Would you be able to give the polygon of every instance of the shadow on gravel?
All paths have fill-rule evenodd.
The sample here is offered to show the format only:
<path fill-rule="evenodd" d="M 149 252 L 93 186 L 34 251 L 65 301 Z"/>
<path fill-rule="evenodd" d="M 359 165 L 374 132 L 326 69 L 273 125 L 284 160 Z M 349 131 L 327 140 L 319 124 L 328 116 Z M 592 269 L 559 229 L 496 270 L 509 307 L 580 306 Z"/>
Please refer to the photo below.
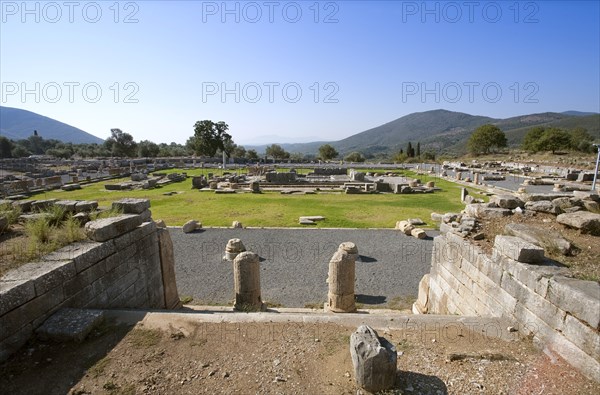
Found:
<path fill-rule="evenodd" d="M 386 296 L 364 295 L 366 294 L 356 294 L 355 297 L 356 302 L 364 304 L 373 305 L 385 304 L 386 302 Z"/>
<path fill-rule="evenodd" d="M 422 394 L 433 394 L 446 395 L 448 394 L 448 390 L 444 382 L 439 378 L 437 376 L 427 375 L 415 372 L 399 370 L 397 373 L 395 389 L 398 389 L 409 393 Z"/>
<path fill-rule="evenodd" d="M 362 255 L 359 255 L 359 260 L 358 258 L 357 263 L 372 263 L 377 262 L 377 259 L 370 257 Z"/>

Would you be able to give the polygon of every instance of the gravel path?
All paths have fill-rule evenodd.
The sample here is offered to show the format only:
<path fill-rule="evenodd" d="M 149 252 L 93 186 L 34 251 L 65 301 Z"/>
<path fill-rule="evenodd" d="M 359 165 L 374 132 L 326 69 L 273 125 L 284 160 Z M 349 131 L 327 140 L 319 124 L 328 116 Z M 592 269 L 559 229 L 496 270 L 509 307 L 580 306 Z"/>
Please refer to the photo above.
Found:
<path fill-rule="evenodd" d="M 357 301 L 368 307 L 386 307 L 391 303 L 397 307 L 411 308 L 408 302 L 417 297 L 419 280 L 430 270 L 432 239 L 438 232 L 428 230 L 429 239 L 419 240 L 402 234 L 398 231 L 387 229 L 247 229 L 206 229 L 185 235 L 179 227 L 171 227 L 170 233 L 173 240 L 177 281 L 180 296 L 192 296 L 197 303 L 229 304 L 233 299 L 233 275 L 231 262 L 221 261 L 227 241 L 232 238 L 240 238 L 247 249 L 261 255 L 261 279 L 262 297 L 264 301 L 288 307 L 303 307 L 308 304 L 323 303 L 326 299 L 328 262 L 341 242 L 353 241 L 358 247 L 361 258 L 356 267 L 357 280 L 355 290 Z"/>

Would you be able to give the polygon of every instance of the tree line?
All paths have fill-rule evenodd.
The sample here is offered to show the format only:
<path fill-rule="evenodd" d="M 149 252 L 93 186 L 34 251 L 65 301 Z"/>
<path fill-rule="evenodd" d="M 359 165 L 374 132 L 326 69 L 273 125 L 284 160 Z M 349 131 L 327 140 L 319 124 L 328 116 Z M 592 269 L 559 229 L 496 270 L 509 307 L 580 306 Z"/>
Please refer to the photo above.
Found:
<path fill-rule="evenodd" d="M 111 130 L 111 135 L 101 144 L 80 144 L 66 143 L 52 139 L 45 140 L 35 131 L 30 138 L 14 141 L 0 135 L 0 158 L 10 158 L 27 157 L 31 155 L 46 155 L 64 159 L 77 158 L 110 157 L 178 157 L 196 155 L 204 157 L 220 157 L 224 155 L 228 158 L 234 158 L 244 161 L 256 162 L 263 158 L 256 150 L 237 145 L 228 131 L 230 127 L 223 121 L 202 120 L 194 123 L 194 133 L 184 144 L 166 143 L 157 144 L 149 140 L 135 141 L 132 135 L 117 128 Z M 593 144 L 593 138 L 584 127 L 567 130 L 551 127 L 537 126 L 529 129 L 522 142 L 520 148 L 529 152 L 574 150 L 586 153 L 593 153 L 596 149 Z M 367 158 L 363 153 L 356 151 L 343 156 L 330 144 L 322 144 L 315 156 L 288 152 L 277 143 L 267 146 L 264 154 L 264 160 L 304 162 L 317 160 L 328 161 L 336 159 L 342 159 L 348 162 L 364 162 Z M 497 125 L 487 124 L 479 127 L 472 133 L 467 142 L 467 148 L 470 153 L 476 155 L 496 152 L 507 147 L 507 139 L 505 134 Z M 428 150 L 421 153 L 421 142 L 414 144 L 409 141 L 406 148 L 394 153 L 388 158 L 396 162 L 403 162 L 419 160 L 435 160 L 436 156 L 435 152 Z"/>

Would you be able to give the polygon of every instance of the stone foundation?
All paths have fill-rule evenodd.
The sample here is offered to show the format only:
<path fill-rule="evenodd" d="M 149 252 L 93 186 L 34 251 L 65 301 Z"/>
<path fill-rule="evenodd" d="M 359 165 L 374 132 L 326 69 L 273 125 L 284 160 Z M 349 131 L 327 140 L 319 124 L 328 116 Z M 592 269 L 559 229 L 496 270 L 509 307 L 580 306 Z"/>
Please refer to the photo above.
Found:
<path fill-rule="evenodd" d="M 600 382 L 600 286 L 597 282 L 572 279 L 565 276 L 567 270 L 548 260 L 541 261 L 543 252 L 518 237 L 500 237 L 496 240 L 492 255 L 488 256 L 477 246 L 455 234 L 449 232 L 435 238 L 433 251 L 431 272 L 422 281 L 419 288 L 419 297 L 412 310 L 416 313 L 453 314 L 472 316 L 505 317 L 519 323 L 518 329 L 522 336 L 531 335 L 538 344 L 555 352 L 588 377 Z"/>
<path fill-rule="evenodd" d="M 39 262 L 28 263 L 7 273 L 0 280 L 0 361 L 5 360 L 28 341 L 34 332 L 44 321 L 61 308 L 135 308 L 152 309 L 175 308 L 180 305 L 175 279 L 173 250 L 168 231 L 156 228 L 154 221 L 142 222 L 150 202 L 130 200 L 125 203 L 124 211 L 132 213 L 117 217 L 89 222 L 86 227 L 86 233 L 91 240 L 74 243 L 41 258 Z"/>

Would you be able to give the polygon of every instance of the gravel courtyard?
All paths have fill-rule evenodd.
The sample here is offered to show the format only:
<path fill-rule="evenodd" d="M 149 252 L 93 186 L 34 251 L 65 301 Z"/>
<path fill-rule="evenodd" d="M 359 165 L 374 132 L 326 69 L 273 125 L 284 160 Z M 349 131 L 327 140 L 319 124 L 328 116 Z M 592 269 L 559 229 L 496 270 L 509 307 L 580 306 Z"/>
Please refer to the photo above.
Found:
<path fill-rule="evenodd" d="M 232 238 L 240 238 L 248 250 L 257 253 L 261 258 L 261 277 L 262 297 L 265 302 L 286 307 L 316 306 L 325 302 L 327 294 L 326 280 L 329 260 L 342 242 L 353 241 L 359 249 L 360 258 L 356 265 L 356 287 L 357 302 L 367 308 L 379 307 L 408 308 L 417 295 L 419 281 L 423 275 L 429 272 L 431 259 L 432 239 L 438 232 L 428 231 L 429 238 L 422 240 L 407 236 L 394 229 L 233 229 L 209 228 L 186 234 L 178 227 L 169 228 L 174 245 L 177 282 L 180 296 L 192 296 L 195 303 L 214 304 L 229 304 L 233 299 L 233 274 L 232 263 L 222 260 L 227 241 Z"/>

